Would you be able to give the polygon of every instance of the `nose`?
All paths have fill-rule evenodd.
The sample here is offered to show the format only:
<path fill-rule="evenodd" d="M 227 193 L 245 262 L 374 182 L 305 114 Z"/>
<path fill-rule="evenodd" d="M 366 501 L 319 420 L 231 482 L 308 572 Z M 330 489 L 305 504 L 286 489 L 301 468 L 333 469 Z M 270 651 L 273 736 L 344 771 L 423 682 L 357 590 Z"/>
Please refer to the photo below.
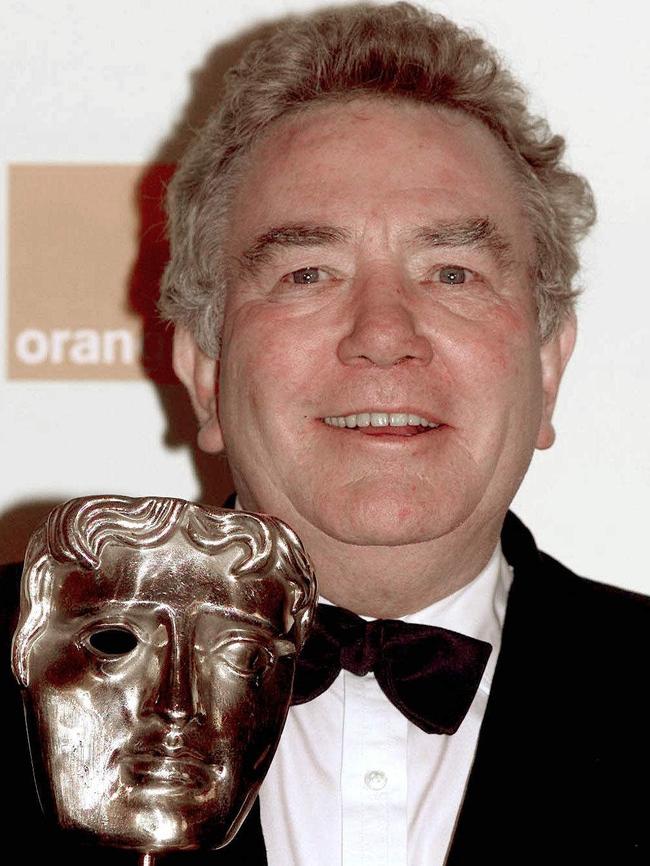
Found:
<path fill-rule="evenodd" d="M 408 285 L 398 273 L 368 276 L 357 282 L 352 295 L 351 306 L 351 323 L 348 331 L 338 345 L 338 356 L 341 362 L 350 366 L 374 366 L 386 369 L 406 362 L 425 365 L 431 361 L 433 353 L 432 346 L 428 338 L 418 330 L 418 318 Z"/>
<path fill-rule="evenodd" d="M 161 650 L 158 680 L 153 701 L 153 711 L 167 721 L 175 724 L 184 723 L 196 714 L 197 710 L 195 671 L 192 640 L 186 636 L 178 633 L 172 627 L 167 643 Z"/>

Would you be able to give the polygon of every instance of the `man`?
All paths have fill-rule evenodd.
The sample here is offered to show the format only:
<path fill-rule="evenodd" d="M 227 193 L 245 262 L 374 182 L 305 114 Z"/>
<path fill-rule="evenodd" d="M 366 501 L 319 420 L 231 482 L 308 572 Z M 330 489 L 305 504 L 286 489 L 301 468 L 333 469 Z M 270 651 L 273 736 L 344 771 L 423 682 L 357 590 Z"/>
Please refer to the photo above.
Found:
<path fill-rule="evenodd" d="M 427 734 L 391 705 L 377 676 L 344 669 L 330 688 L 294 709 L 259 800 L 268 863 L 458 865 L 489 862 L 633 863 L 648 859 L 648 829 L 630 787 L 648 770 L 647 711 L 637 683 L 647 668 L 647 601 L 579 579 L 542 554 L 508 508 L 536 449 L 553 445 L 552 411 L 575 338 L 572 279 L 578 268 L 576 245 L 594 221 L 590 187 L 562 164 L 563 140 L 527 111 L 520 89 L 484 42 L 408 4 L 340 8 L 285 25 L 272 38 L 253 46 L 229 77 L 225 98 L 181 163 L 169 195 L 172 258 L 164 281 L 162 311 L 176 323 L 175 369 L 189 391 L 199 420 L 199 447 L 228 457 L 241 507 L 276 514 L 297 530 L 314 562 L 324 599 L 360 615 L 440 626 L 488 642 L 493 648 L 471 708 L 454 734 Z"/>
<path fill-rule="evenodd" d="M 527 113 L 520 90 L 486 45 L 444 20 L 400 4 L 386 7 L 347 7 L 284 25 L 273 38 L 254 46 L 230 76 L 224 101 L 186 155 L 170 190 L 172 258 L 165 280 L 163 310 L 176 324 L 175 366 L 197 409 L 200 447 L 228 457 L 242 508 L 274 513 L 295 528 L 313 559 L 324 599 L 361 615 L 443 628 L 490 644 L 491 653 L 468 711 L 453 733 L 428 733 L 395 708 L 379 684 L 381 662 L 363 677 L 344 669 L 326 690 L 292 709 L 278 753 L 260 795 L 260 811 L 214 862 L 287 864 L 453 866 L 493 863 L 622 864 L 647 862 L 649 847 L 645 808 L 636 791 L 650 769 L 643 681 L 647 667 L 648 603 L 629 594 L 581 580 L 538 551 L 526 529 L 507 510 L 535 449 L 553 444 L 552 410 L 575 335 L 572 280 L 578 267 L 575 245 L 594 220 L 589 186 L 561 164 L 563 141 Z M 436 656 L 422 653 L 421 668 L 432 667 Z"/>

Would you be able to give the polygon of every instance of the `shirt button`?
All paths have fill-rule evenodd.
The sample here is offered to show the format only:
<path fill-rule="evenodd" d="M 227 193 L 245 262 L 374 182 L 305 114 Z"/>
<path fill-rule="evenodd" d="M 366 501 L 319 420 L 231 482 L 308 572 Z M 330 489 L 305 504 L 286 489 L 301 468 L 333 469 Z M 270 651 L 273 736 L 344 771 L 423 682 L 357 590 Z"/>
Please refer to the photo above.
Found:
<path fill-rule="evenodd" d="M 371 771 L 365 774 L 364 780 L 365 786 L 371 790 L 378 791 L 384 788 L 387 782 L 387 776 L 382 771 Z"/>

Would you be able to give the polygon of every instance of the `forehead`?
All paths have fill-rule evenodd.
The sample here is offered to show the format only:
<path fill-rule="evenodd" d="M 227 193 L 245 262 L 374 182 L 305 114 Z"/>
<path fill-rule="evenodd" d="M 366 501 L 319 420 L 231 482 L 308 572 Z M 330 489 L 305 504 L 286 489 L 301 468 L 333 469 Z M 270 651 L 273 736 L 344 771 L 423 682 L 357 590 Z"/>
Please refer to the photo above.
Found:
<path fill-rule="evenodd" d="M 73 616 L 103 603 L 116 603 L 151 602 L 178 610 L 193 608 L 198 604 L 240 609 L 254 613 L 258 609 L 266 617 L 278 606 L 283 614 L 291 596 L 291 586 L 279 573 L 262 579 L 255 576 L 243 577 L 232 574 L 232 565 L 239 559 L 244 548 L 236 543 L 214 554 L 197 550 L 179 531 L 164 544 L 153 548 L 133 548 L 117 544 L 108 544 L 102 553 L 97 572 L 82 572 L 78 569 L 66 567 L 55 568 L 55 605 L 59 614 Z"/>
<path fill-rule="evenodd" d="M 450 219 L 467 214 L 488 214 L 516 230 L 521 223 L 521 202 L 513 162 L 504 144 L 483 124 L 462 112 L 396 99 L 365 98 L 344 103 L 316 105 L 275 122 L 248 155 L 233 203 L 232 238 L 236 241 L 242 234 L 286 221 L 289 211 L 295 219 L 321 221 L 325 218 L 355 228 L 355 219 L 385 214 L 394 219 L 419 220 L 432 218 Z"/>

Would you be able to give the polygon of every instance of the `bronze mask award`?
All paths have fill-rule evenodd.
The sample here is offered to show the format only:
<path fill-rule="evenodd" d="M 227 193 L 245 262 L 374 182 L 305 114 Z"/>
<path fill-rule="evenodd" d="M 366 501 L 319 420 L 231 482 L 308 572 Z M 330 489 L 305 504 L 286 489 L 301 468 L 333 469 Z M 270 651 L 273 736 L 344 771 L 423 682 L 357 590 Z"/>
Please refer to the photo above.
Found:
<path fill-rule="evenodd" d="M 251 806 L 276 749 L 289 706 L 297 653 L 304 641 L 315 607 L 316 585 L 311 566 L 295 533 L 273 517 L 197 505 L 176 498 L 96 496 L 76 499 L 54 509 L 29 542 L 23 576 L 20 619 L 14 640 L 13 670 L 23 690 L 34 771 L 43 807 L 62 829 L 88 841 L 140 852 L 142 863 L 152 863 L 156 853 L 223 847 L 233 838 Z"/>

